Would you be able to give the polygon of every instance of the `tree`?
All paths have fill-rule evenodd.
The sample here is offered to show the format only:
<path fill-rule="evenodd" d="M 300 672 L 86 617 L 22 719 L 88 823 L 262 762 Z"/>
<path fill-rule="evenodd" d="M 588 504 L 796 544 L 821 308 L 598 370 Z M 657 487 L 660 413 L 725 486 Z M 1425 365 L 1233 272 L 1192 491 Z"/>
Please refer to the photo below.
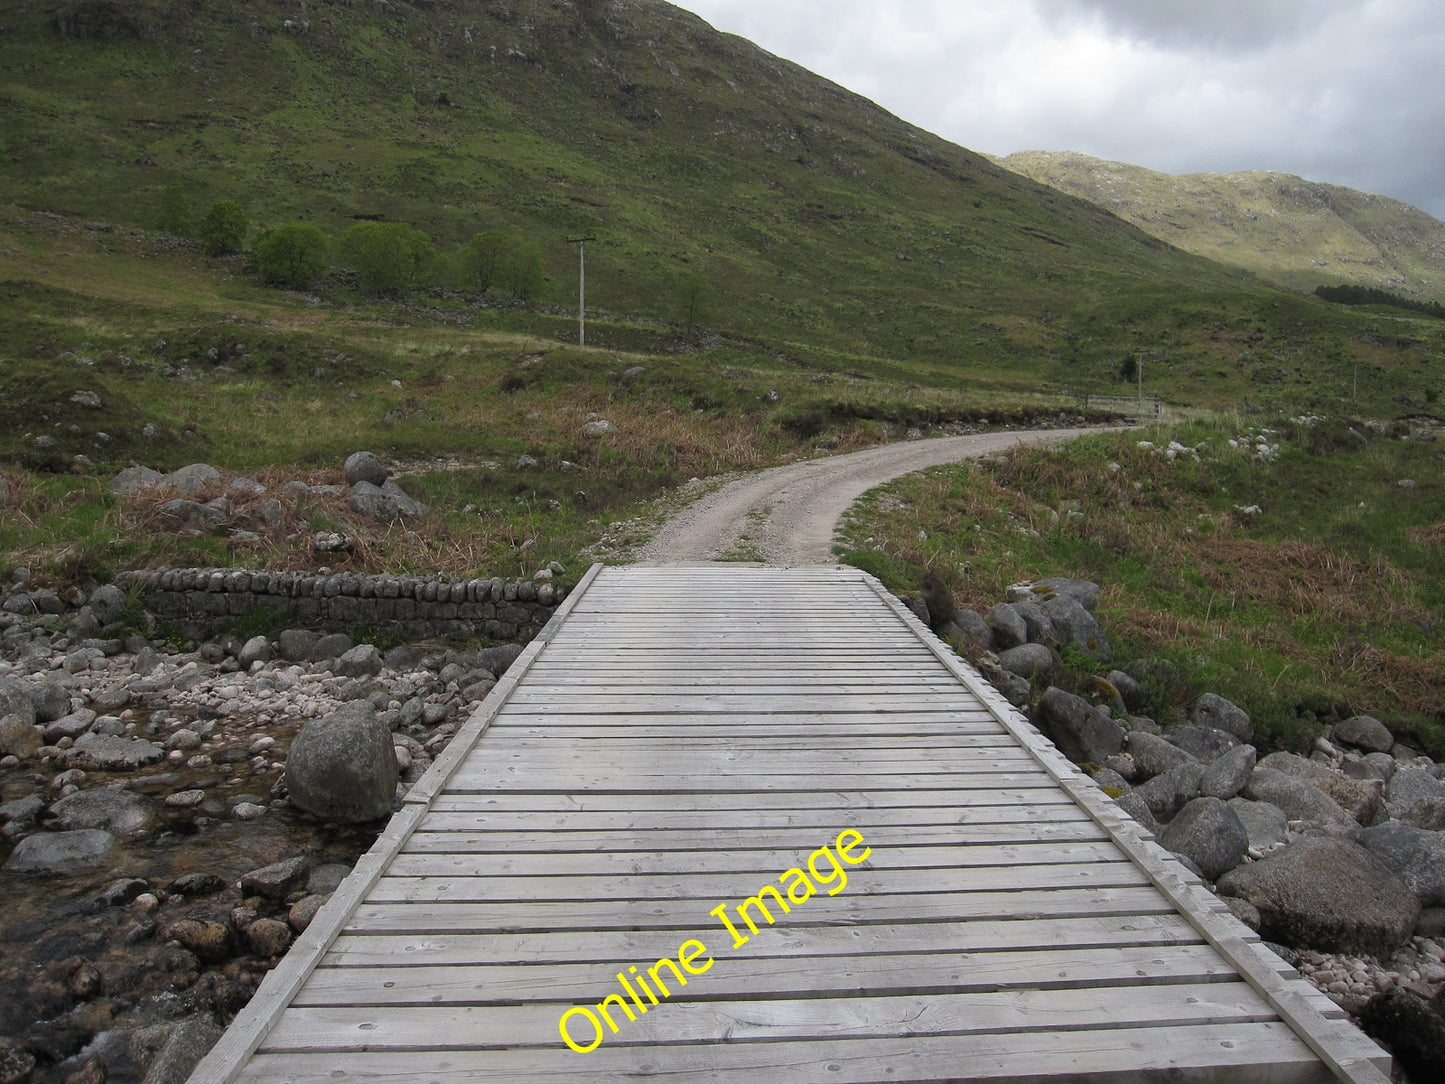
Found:
<path fill-rule="evenodd" d="M 263 279 L 270 283 L 298 288 L 304 288 L 325 271 L 329 244 L 327 237 L 319 227 L 308 223 L 298 223 L 280 227 L 267 232 L 257 242 L 255 252 L 258 269 Z"/>
<path fill-rule="evenodd" d="M 701 270 L 691 269 L 676 283 L 676 299 L 678 311 L 687 326 L 694 327 L 708 319 L 711 315 L 715 292 L 709 279 Z"/>
<path fill-rule="evenodd" d="M 462 248 L 459 259 L 461 276 L 464 283 L 487 293 L 501 278 L 506 256 L 513 243 L 513 238 L 504 231 L 492 230 L 475 234 Z"/>
<path fill-rule="evenodd" d="M 194 226 L 189 205 L 182 184 L 173 184 L 165 188 L 162 193 L 160 208 L 156 221 L 156 228 L 161 232 L 180 237 L 190 237 Z"/>
<path fill-rule="evenodd" d="M 504 268 L 506 281 L 514 298 L 524 300 L 535 296 L 541 289 L 545 276 L 543 256 L 539 245 L 515 236 L 505 256 Z"/>
<path fill-rule="evenodd" d="M 359 222 L 348 229 L 338 242 L 338 254 L 341 260 L 356 271 L 363 289 L 373 293 L 381 293 L 399 290 L 413 282 L 435 259 L 435 249 L 429 237 L 421 231 L 401 223 Z"/>
<path fill-rule="evenodd" d="M 226 199 L 218 199 L 211 204 L 200 224 L 199 237 L 203 249 L 208 255 L 217 256 L 242 251 L 249 226 L 245 213 L 239 203 Z"/>

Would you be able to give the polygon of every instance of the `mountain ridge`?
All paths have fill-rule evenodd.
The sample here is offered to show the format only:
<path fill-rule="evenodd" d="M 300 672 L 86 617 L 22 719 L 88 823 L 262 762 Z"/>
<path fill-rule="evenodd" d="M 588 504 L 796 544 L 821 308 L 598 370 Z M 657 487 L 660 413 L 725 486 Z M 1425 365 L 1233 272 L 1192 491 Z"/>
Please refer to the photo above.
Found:
<path fill-rule="evenodd" d="M 1392 198 L 1270 170 L 1175 175 L 1072 152 L 1024 151 L 992 159 L 1030 178 L 1099 204 L 1149 233 L 1193 253 L 1253 272 L 1286 288 L 1308 291 L 1318 285 L 1359 284 L 1432 300 L 1445 300 L 1445 224 L 1418 208 Z"/>

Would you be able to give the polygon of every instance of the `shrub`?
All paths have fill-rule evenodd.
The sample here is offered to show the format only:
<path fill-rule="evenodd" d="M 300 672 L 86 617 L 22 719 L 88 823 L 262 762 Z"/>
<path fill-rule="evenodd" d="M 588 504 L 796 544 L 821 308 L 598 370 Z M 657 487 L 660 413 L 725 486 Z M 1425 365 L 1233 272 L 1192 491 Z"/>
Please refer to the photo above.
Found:
<path fill-rule="evenodd" d="M 304 288 L 325 271 L 329 244 L 327 237 L 317 226 L 306 223 L 297 223 L 273 229 L 262 236 L 257 243 L 255 252 L 258 269 L 263 279 L 270 283 L 298 288 Z"/>
<path fill-rule="evenodd" d="M 493 230 L 477 233 L 463 245 L 459 259 L 460 274 L 464 285 L 486 292 L 500 280 L 505 258 L 515 240 L 504 231 Z"/>
<path fill-rule="evenodd" d="M 176 184 L 167 187 L 162 193 L 160 209 L 155 224 L 158 231 L 179 237 L 189 237 L 194 227 L 192 220 L 190 208 L 185 196 L 183 186 Z"/>
<path fill-rule="evenodd" d="M 199 238 L 203 249 L 208 255 L 217 256 L 242 251 L 249 226 L 245 213 L 239 203 L 226 199 L 219 199 L 212 203 L 202 220 L 199 229 Z"/>
<path fill-rule="evenodd" d="M 435 259 L 435 249 L 429 237 L 420 230 L 398 223 L 360 222 L 349 228 L 342 236 L 338 244 L 338 254 L 345 263 L 356 271 L 363 289 L 373 293 L 385 293 L 399 290 L 413 282 Z"/>

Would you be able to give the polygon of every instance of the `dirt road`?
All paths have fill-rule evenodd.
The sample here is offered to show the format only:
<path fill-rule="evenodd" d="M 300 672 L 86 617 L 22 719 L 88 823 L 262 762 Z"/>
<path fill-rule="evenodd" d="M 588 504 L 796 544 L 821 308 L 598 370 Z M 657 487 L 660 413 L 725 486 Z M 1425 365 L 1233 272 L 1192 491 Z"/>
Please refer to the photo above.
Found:
<path fill-rule="evenodd" d="M 777 565 L 833 564 L 833 535 L 839 520 L 852 503 L 869 490 L 899 476 L 936 465 L 989 455 L 1021 443 L 1036 444 L 1064 441 L 1096 429 L 1065 429 L 995 433 L 934 439 L 887 445 L 849 454 L 797 462 L 738 479 L 690 505 L 664 525 L 650 543 L 637 554 L 637 564 L 691 563 L 729 556 Z"/>

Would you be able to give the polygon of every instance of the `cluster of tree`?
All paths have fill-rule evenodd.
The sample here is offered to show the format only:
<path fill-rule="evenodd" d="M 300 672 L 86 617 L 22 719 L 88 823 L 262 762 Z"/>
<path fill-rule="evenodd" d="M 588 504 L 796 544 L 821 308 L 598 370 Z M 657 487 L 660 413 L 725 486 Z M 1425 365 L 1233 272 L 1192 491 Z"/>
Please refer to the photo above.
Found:
<path fill-rule="evenodd" d="M 1355 285 L 1322 286 L 1315 288 L 1315 295 L 1326 301 L 1349 306 L 1384 305 L 1421 313 L 1440 319 L 1445 319 L 1445 307 L 1434 301 L 1421 301 L 1408 298 L 1375 288 Z"/>
<path fill-rule="evenodd" d="M 355 272 L 359 285 L 368 292 L 380 294 L 404 290 L 445 264 L 429 235 L 407 224 L 363 221 L 350 226 L 334 244 L 320 228 L 310 223 L 294 223 L 267 230 L 258 237 L 253 251 L 258 273 L 267 283 L 295 288 L 306 288 L 327 271 L 333 251 L 339 263 Z M 495 230 L 479 233 L 463 245 L 456 262 L 463 285 L 486 292 L 504 288 L 515 299 L 530 299 L 538 295 L 545 282 L 545 266 L 541 246 L 512 232 Z M 244 251 L 250 225 L 243 208 L 233 200 L 219 199 L 212 203 L 198 225 L 194 225 L 182 186 L 174 185 L 163 191 L 156 227 L 177 236 L 196 236 L 207 255 L 220 256 Z"/>

